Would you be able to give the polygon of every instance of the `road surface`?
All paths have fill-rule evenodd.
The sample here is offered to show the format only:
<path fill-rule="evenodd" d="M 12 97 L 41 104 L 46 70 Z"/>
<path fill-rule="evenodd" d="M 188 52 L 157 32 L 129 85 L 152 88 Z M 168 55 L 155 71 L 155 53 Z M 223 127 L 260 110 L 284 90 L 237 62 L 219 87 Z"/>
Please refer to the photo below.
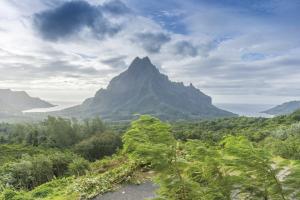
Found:
<path fill-rule="evenodd" d="M 155 191 L 157 188 L 153 183 L 149 182 L 138 185 L 125 185 L 117 190 L 117 191 L 107 193 L 101 196 L 96 197 L 94 200 L 142 200 L 147 198 L 150 199 L 155 197 Z"/>

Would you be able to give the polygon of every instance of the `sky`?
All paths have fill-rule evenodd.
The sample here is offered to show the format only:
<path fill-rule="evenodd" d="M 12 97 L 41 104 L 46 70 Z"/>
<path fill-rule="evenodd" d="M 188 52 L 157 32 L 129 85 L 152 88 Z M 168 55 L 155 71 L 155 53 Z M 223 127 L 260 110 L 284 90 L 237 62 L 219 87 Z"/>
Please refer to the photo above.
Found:
<path fill-rule="evenodd" d="M 100 88 L 105 88 L 111 79 L 126 69 L 134 58 L 148 56 L 157 67 L 173 81 L 182 82 L 187 85 L 191 83 L 205 93 L 212 96 L 214 103 L 278 104 L 287 101 L 300 99 L 300 0 L 294 0 L 150 0 L 5 0 L 0 0 L 0 88 L 9 88 L 15 90 L 24 90 L 30 94 L 54 102 L 62 101 L 79 103 L 91 96 Z"/>

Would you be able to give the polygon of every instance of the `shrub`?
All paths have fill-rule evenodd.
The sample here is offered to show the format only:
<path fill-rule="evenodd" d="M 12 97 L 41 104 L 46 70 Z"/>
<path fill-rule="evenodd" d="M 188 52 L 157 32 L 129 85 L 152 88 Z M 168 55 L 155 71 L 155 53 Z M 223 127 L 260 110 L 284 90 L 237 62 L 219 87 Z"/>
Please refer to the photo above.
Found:
<path fill-rule="evenodd" d="M 69 173 L 72 175 L 80 176 L 85 174 L 86 172 L 89 168 L 89 162 L 86 160 L 82 158 L 77 158 L 71 162 L 68 167 Z"/>
<path fill-rule="evenodd" d="M 13 200 L 13 199 L 17 194 L 17 192 L 11 189 L 8 188 L 6 189 L 2 192 L 2 196 L 3 200 Z"/>
<path fill-rule="evenodd" d="M 32 196 L 36 198 L 42 198 L 46 197 L 53 192 L 53 189 L 48 187 L 43 187 L 41 188 L 40 188 L 36 191 L 33 192 Z"/>
<path fill-rule="evenodd" d="M 111 132 L 105 132 L 107 133 L 98 134 L 89 138 L 84 140 L 75 146 L 75 152 L 81 155 L 85 158 L 91 161 L 95 161 L 96 160 L 104 157 L 105 156 L 109 156 L 113 154 L 117 151 L 117 149 L 121 147 L 121 139 L 119 135 Z"/>

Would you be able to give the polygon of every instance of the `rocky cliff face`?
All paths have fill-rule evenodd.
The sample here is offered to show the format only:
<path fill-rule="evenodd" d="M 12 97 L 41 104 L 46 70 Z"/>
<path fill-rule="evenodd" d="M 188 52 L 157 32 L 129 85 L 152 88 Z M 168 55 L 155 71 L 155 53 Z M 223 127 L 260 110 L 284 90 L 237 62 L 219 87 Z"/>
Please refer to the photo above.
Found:
<path fill-rule="evenodd" d="M 192 85 L 188 86 L 184 86 L 183 83 L 179 83 L 171 82 L 166 75 L 161 74 L 157 68 L 152 64 L 148 57 L 143 58 L 135 58 L 127 70 L 114 78 L 110 82 L 107 89 L 100 89 L 93 98 L 87 99 L 82 105 L 71 108 L 62 112 L 74 115 L 79 115 L 83 117 L 98 116 L 110 120 L 125 120 L 130 119 L 136 114 L 150 114 L 158 117 L 162 119 L 192 119 L 217 117 L 232 116 L 232 113 L 219 109 L 212 105 L 211 97 L 206 95 Z"/>

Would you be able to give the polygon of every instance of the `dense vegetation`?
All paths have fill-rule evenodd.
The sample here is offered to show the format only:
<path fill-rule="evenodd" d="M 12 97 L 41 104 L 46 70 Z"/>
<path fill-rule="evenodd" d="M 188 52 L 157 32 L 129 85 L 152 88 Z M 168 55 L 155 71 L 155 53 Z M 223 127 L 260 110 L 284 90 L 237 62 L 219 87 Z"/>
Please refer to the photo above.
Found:
<path fill-rule="evenodd" d="M 127 182 L 137 183 L 150 179 L 156 182 L 159 187 L 157 200 L 204 200 L 257 199 L 268 200 L 277 199 L 284 200 L 300 199 L 300 111 L 290 115 L 277 117 L 269 119 L 240 117 L 194 122 L 165 123 L 156 118 L 149 116 L 142 116 L 137 120 L 132 122 L 130 126 L 126 124 L 105 124 L 98 118 L 81 122 L 59 118 L 50 117 L 43 122 L 34 124 L 1 124 L 0 129 L 0 186 L 0 199 L 57 199 L 88 199 L 112 190 L 118 185 Z"/>
<path fill-rule="evenodd" d="M 48 117 L 48 119 L 42 122 L 37 123 L 15 124 L 0 124 L 0 144 L 16 144 L 23 145 L 27 147 L 40 147 L 30 149 L 41 149 L 54 148 L 62 150 L 69 149 L 90 160 L 95 160 L 114 153 L 121 145 L 121 139 L 120 134 L 116 134 L 102 122 L 99 118 L 95 118 L 81 122 L 79 122 L 75 119 L 71 120 L 53 117 Z"/>
<path fill-rule="evenodd" d="M 57 178 L 72 176 L 79 176 L 85 174 L 89 167 L 89 161 L 93 161 L 115 153 L 121 146 L 121 139 L 120 135 L 114 133 L 98 118 L 87 120 L 83 122 L 79 122 L 75 120 L 69 120 L 61 118 L 50 117 L 41 123 L 13 124 L 1 124 L 0 129 L 0 160 L 0 189 L 7 185 L 18 190 L 30 190 L 42 184 Z"/>

